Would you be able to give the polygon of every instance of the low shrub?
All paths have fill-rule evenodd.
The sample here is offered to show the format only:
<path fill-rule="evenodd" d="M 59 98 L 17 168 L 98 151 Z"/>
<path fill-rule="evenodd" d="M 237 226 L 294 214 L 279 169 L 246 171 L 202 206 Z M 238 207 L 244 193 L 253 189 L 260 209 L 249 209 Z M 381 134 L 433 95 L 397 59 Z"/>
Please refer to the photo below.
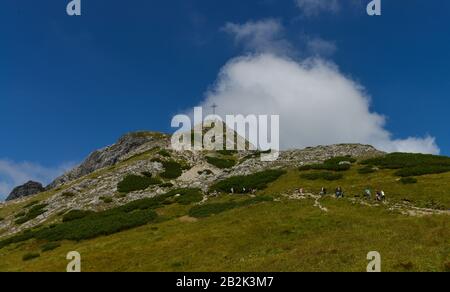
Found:
<path fill-rule="evenodd" d="M 57 215 L 58 216 L 62 216 L 68 211 L 65 209 L 63 210 L 58 212 Z"/>
<path fill-rule="evenodd" d="M 141 174 L 142 176 L 150 178 L 154 176 L 153 175 L 151 172 L 145 171 L 143 172 L 141 172 Z"/>
<path fill-rule="evenodd" d="M 343 178 L 343 174 L 330 172 L 324 171 L 326 172 L 317 172 L 307 173 L 301 174 L 301 178 L 309 180 L 317 180 L 322 179 L 320 180 L 334 181 L 339 180 Z"/>
<path fill-rule="evenodd" d="M 222 158 L 212 157 L 207 156 L 206 159 L 208 163 L 220 169 L 226 169 L 231 168 L 236 165 L 236 161 L 232 159 L 226 159 Z"/>
<path fill-rule="evenodd" d="M 402 177 L 420 176 L 430 174 L 438 174 L 443 173 L 450 172 L 450 166 L 433 165 L 429 165 L 429 166 L 424 165 L 422 166 L 418 166 L 401 169 L 396 172 L 395 175 Z"/>
<path fill-rule="evenodd" d="M 127 194 L 123 193 L 119 193 L 115 195 L 115 197 L 120 199 L 128 197 L 127 196 Z"/>
<path fill-rule="evenodd" d="M 40 257 L 40 254 L 38 253 L 29 253 L 25 254 L 22 258 L 23 261 L 29 261 Z"/>
<path fill-rule="evenodd" d="M 117 187 L 119 192 L 124 193 L 129 193 L 135 191 L 148 189 L 147 188 L 152 185 L 157 185 L 161 183 L 161 181 L 160 180 L 156 178 L 146 177 L 135 175 L 128 175 L 120 182 L 119 182 Z"/>
<path fill-rule="evenodd" d="M 169 153 L 167 150 L 163 149 L 159 151 L 158 154 L 164 157 L 171 157 L 170 151 Z"/>
<path fill-rule="evenodd" d="M 101 199 L 104 203 L 109 204 L 113 202 L 113 199 L 110 197 L 100 197 L 100 201 Z"/>
<path fill-rule="evenodd" d="M 163 178 L 168 179 L 175 179 L 181 176 L 183 171 L 183 167 L 180 163 L 173 161 L 164 161 L 162 163 L 165 170 L 160 176 Z"/>
<path fill-rule="evenodd" d="M 76 220 L 81 219 L 90 215 L 92 215 L 96 213 L 92 211 L 80 210 L 72 210 L 63 216 L 62 222 L 68 222 Z"/>
<path fill-rule="evenodd" d="M 388 169 L 398 169 L 412 167 L 420 166 L 433 165 L 450 166 L 450 157 L 438 156 L 434 155 L 422 154 L 398 153 L 392 153 L 383 156 L 366 160 L 362 162 L 362 164 L 369 165 L 373 165 Z"/>
<path fill-rule="evenodd" d="M 216 152 L 218 153 L 225 156 L 231 156 L 238 153 L 238 151 L 236 150 L 220 150 Z"/>
<path fill-rule="evenodd" d="M 25 216 L 26 214 L 26 212 L 22 211 L 18 213 L 15 215 L 15 218 L 19 218 Z"/>
<path fill-rule="evenodd" d="M 215 191 L 231 193 L 232 188 L 235 193 L 247 193 L 253 190 L 262 190 L 267 188 L 268 184 L 276 180 L 287 172 L 280 170 L 267 170 L 265 171 L 245 176 L 237 176 L 226 179 L 215 184 L 210 188 L 210 191 Z"/>
<path fill-rule="evenodd" d="M 51 229 L 43 229 L 36 232 L 34 237 L 37 239 L 50 241 L 71 240 L 77 241 L 113 234 L 125 230 L 144 225 L 156 219 L 157 215 L 153 210 L 139 210 L 128 213 L 115 209 L 97 213 L 80 219 L 60 224 Z"/>
<path fill-rule="evenodd" d="M 387 169 L 398 169 L 395 175 L 403 177 L 418 176 L 430 174 L 436 174 L 450 172 L 450 157 L 432 155 L 420 154 L 398 153 L 392 153 L 381 157 L 369 159 L 362 162 L 363 164 L 376 166 Z"/>
<path fill-rule="evenodd" d="M 60 247 L 61 245 L 60 243 L 54 242 L 50 242 L 48 243 L 47 243 L 41 246 L 41 250 L 42 252 L 46 252 L 54 250 Z"/>
<path fill-rule="evenodd" d="M 199 189 L 181 189 L 177 190 L 174 190 L 165 195 L 169 197 L 174 197 L 175 202 L 180 204 L 183 205 L 188 205 L 192 203 L 196 203 L 202 201 L 203 199 L 203 194 L 201 190 Z M 177 197 L 176 198 L 177 195 L 181 195 Z"/>
<path fill-rule="evenodd" d="M 218 214 L 235 208 L 248 206 L 263 202 L 273 201 L 273 198 L 266 196 L 260 196 L 262 197 L 257 197 L 249 199 L 239 202 L 214 203 L 196 206 L 190 209 L 189 216 L 197 218 L 203 218 Z"/>
<path fill-rule="evenodd" d="M 376 171 L 374 167 L 369 165 L 359 169 L 358 172 L 360 174 L 368 174 L 375 173 Z"/>
<path fill-rule="evenodd" d="M 73 193 L 71 192 L 65 192 L 60 195 L 66 198 L 71 198 L 77 196 Z"/>
<path fill-rule="evenodd" d="M 25 206 L 24 205 L 24 209 L 27 209 L 35 205 L 39 204 L 39 201 L 33 201 L 31 202 Z"/>
<path fill-rule="evenodd" d="M 170 188 L 174 186 L 172 183 L 168 182 L 169 183 L 164 183 L 159 186 L 165 188 Z"/>
<path fill-rule="evenodd" d="M 406 185 L 407 184 L 414 184 L 418 183 L 418 180 L 416 178 L 410 177 L 404 177 L 400 179 L 400 181 L 401 183 Z"/>
<path fill-rule="evenodd" d="M 34 205 L 27 213 L 16 220 L 15 223 L 19 225 L 23 224 L 33 219 L 34 219 L 48 211 L 43 208 L 47 207 L 47 204 L 40 204 L 38 205 Z"/>

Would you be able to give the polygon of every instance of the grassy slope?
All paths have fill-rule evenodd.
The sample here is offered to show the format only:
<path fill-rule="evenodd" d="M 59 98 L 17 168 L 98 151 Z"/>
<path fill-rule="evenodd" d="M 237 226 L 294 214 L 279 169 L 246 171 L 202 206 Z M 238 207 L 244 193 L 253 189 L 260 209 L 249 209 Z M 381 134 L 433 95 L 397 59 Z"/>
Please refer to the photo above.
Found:
<path fill-rule="evenodd" d="M 383 271 L 403 271 L 409 269 L 416 271 L 444 271 L 450 267 L 450 216 L 408 217 L 388 210 L 384 207 L 371 207 L 353 204 L 349 201 L 326 198 L 321 202 L 330 212 L 324 213 L 314 206 L 312 200 L 270 202 L 233 210 L 194 222 L 184 222 L 176 218 L 186 214 L 190 206 L 171 205 L 159 210 L 160 214 L 169 220 L 108 236 L 81 242 L 63 242 L 61 247 L 53 251 L 41 254 L 40 258 L 27 262 L 21 260 L 25 253 L 38 251 L 41 244 L 33 241 L 0 250 L 0 271 L 64 271 L 67 263 L 65 256 L 68 251 L 76 250 L 82 254 L 82 270 L 87 271 L 273 271 L 364 271 L 367 264 L 366 256 L 369 251 L 375 250 L 381 252 Z M 332 190 L 338 183 L 349 193 L 359 193 L 368 185 L 385 189 L 389 200 L 411 199 L 417 203 L 424 202 L 432 198 L 449 207 L 450 203 L 450 174 L 432 175 L 419 178 L 419 185 L 402 185 L 387 171 L 369 175 L 361 175 L 352 169 L 343 180 L 338 182 L 308 181 L 300 180 L 298 171 L 293 170 L 271 185 L 264 193 L 274 195 L 301 187 L 316 192 L 323 185 Z M 232 199 L 229 195 L 212 201 L 224 201 Z"/>

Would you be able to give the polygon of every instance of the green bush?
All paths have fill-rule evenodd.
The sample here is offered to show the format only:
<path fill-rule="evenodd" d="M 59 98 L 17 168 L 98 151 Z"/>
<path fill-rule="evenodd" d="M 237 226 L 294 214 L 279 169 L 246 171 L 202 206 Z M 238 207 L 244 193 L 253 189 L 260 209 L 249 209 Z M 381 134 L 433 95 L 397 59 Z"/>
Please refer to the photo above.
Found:
<path fill-rule="evenodd" d="M 33 259 L 39 258 L 40 256 L 40 254 L 38 253 L 29 253 L 25 254 L 22 258 L 23 261 L 29 261 Z"/>
<path fill-rule="evenodd" d="M 152 185 L 157 185 L 161 183 L 161 181 L 160 180 L 156 178 L 146 177 L 135 175 L 127 175 L 122 181 L 118 183 L 118 191 L 122 193 L 129 193 L 135 191 L 148 189 L 147 188 Z"/>
<path fill-rule="evenodd" d="M 236 165 L 236 161 L 232 159 L 226 159 L 214 157 L 211 157 L 207 156 L 206 159 L 208 163 L 221 169 L 226 169 L 231 168 Z"/>
<path fill-rule="evenodd" d="M 164 183 L 159 186 L 165 188 L 170 188 L 174 186 L 173 184 L 169 182 L 170 183 Z"/>
<path fill-rule="evenodd" d="M 47 243 L 41 246 L 41 250 L 42 252 L 46 252 L 54 250 L 60 247 L 61 245 L 60 243 L 54 242 L 50 242 L 48 243 Z"/>
<path fill-rule="evenodd" d="M 246 176 L 237 176 L 226 179 L 217 183 L 210 188 L 210 191 L 216 191 L 230 193 L 232 188 L 235 193 L 247 193 L 253 190 L 262 190 L 266 188 L 268 184 L 276 180 L 287 172 L 280 170 L 267 170 L 262 172 L 257 173 Z"/>
<path fill-rule="evenodd" d="M 24 209 L 27 209 L 35 205 L 39 204 L 39 201 L 33 201 L 31 202 L 25 206 L 24 205 Z"/>
<path fill-rule="evenodd" d="M 68 222 L 80 219 L 93 214 L 96 213 L 92 211 L 80 210 L 72 210 L 63 216 L 62 222 Z"/>
<path fill-rule="evenodd" d="M 104 203 L 109 204 L 113 202 L 113 199 L 110 197 L 100 197 L 100 201 L 101 199 Z"/>
<path fill-rule="evenodd" d="M 171 156 L 170 152 L 166 151 L 168 150 L 162 149 L 164 150 L 161 150 L 157 153 L 160 155 L 164 157 L 169 157 Z"/>
<path fill-rule="evenodd" d="M 314 165 L 309 165 L 303 166 L 299 168 L 300 171 L 317 170 L 337 171 L 346 171 L 350 169 L 351 167 L 351 165 L 347 164 L 341 164 L 343 165 L 335 164 L 312 164 Z"/>
<path fill-rule="evenodd" d="M 38 204 L 40 205 L 35 205 L 24 215 L 15 221 L 16 224 L 20 225 L 25 223 L 33 219 L 34 219 L 42 214 L 44 214 L 47 210 L 43 209 L 48 206 L 46 205 L 48 204 Z"/>
<path fill-rule="evenodd" d="M 180 195 L 179 197 L 175 197 L 175 202 L 180 204 L 183 205 L 188 205 L 192 203 L 196 203 L 202 201 L 203 199 L 203 194 L 201 190 L 199 189 L 181 189 L 177 190 L 174 190 L 165 195 L 170 197 L 178 195 Z"/>
<path fill-rule="evenodd" d="M 443 173 L 450 172 L 450 166 L 432 165 L 424 165 L 422 166 L 418 166 L 401 169 L 395 172 L 395 175 L 402 177 L 420 176 L 430 174 L 438 174 Z"/>
<path fill-rule="evenodd" d="M 182 174 L 182 170 L 183 168 L 181 164 L 177 162 L 173 161 L 164 161 L 162 163 L 165 170 L 160 176 L 163 178 L 168 179 L 175 179 L 181 176 Z"/>
<path fill-rule="evenodd" d="M 19 218 L 25 216 L 26 214 L 26 212 L 22 211 L 18 213 L 15 215 L 15 218 Z"/>
<path fill-rule="evenodd" d="M 70 198 L 75 197 L 75 194 L 71 192 L 66 192 L 62 193 L 62 196 L 66 198 Z"/>
<path fill-rule="evenodd" d="M 403 177 L 405 178 L 401 178 L 400 181 L 403 184 L 414 184 L 418 183 L 418 180 L 416 178 L 410 177 Z"/>
<path fill-rule="evenodd" d="M 363 162 L 363 164 L 377 166 L 386 169 L 397 169 L 396 175 L 403 177 L 427 175 L 428 174 L 436 174 L 450 172 L 450 157 L 421 154 L 397 153 L 392 153 L 384 156 L 367 160 Z"/>
<path fill-rule="evenodd" d="M 196 206 L 190 209 L 189 216 L 197 218 L 201 218 L 208 217 L 212 215 L 220 214 L 221 213 L 235 208 L 247 206 L 256 204 L 262 202 L 266 202 L 273 201 L 272 197 L 264 196 L 260 196 L 262 197 L 257 197 L 238 202 L 214 203 Z"/>
<path fill-rule="evenodd" d="M 108 211 L 100 212 L 80 219 L 60 224 L 53 228 L 49 229 L 49 228 L 36 231 L 35 236 L 36 239 L 52 241 L 69 240 L 77 241 L 113 234 L 125 230 L 144 225 L 156 219 L 157 215 L 153 210 L 139 210 L 128 213 L 115 210 L 110 210 Z"/>
<path fill-rule="evenodd" d="M 375 173 L 376 171 L 373 166 L 368 165 L 364 167 L 359 169 L 358 172 L 360 174 L 368 174 Z"/>
<path fill-rule="evenodd" d="M 339 180 L 343 178 L 343 174 L 330 172 L 324 171 L 326 172 L 317 172 L 307 173 L 301 174 L 301 178 L 309 180 L 317 180 L 322 179 L 320 180 L 334 181 Z"/>
<path fill-rule="evenodd" d="M 26 241 L 33 238 L 34 237 L 34 233 L 30 230 L 25 230 L 24 232 L 14 236 L 0 241 L 0 249 L 11 244 Z"/>
<path fill-rule="evenodd" d="M 236 150 L 220 150 L 216 152 L 218 153 L 225 156 L 231 156 L 238 153 L 238 151 Z"/>
<path fill-rule="evenodd" d="M 141 172 L 141 174 L 142 176 L 150 178 L 154 176 L 153 175 L 151 172 L 145 171 L 143 172 Z"/>

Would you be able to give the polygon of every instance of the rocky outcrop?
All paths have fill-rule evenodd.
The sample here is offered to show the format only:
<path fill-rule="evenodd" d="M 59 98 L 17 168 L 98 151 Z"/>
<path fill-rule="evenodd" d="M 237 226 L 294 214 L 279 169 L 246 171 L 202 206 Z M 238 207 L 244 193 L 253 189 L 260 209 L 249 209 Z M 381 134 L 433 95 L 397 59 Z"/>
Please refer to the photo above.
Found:
<path fill-rule="evenodd" d="M 6 201 L 9 201 L 29 196 L 37 194 L 42 192 L 46 190 L 45 189 L 42 184 L 37 182 L 31 181 L 30 181 L 22 185 L 17 187 L 13 189 L 13 190 L 7 198 Z"/>
<path fill-rule="evenodd" d="M 125 135 L 119 139 L 117 143 L 92 153 L 88 157 L 82 164 L 54 180 L 46 189 L 52 189 L 66 183 L 77 179 L 92 173 L 97 170 L 114 165 L 126 157 L 141 146 L 145 144 L 154 144 L 153 147 L 166 147 L 170 138 L 166 135 L 160 133 L 148 132 L 133 132 Z"/>

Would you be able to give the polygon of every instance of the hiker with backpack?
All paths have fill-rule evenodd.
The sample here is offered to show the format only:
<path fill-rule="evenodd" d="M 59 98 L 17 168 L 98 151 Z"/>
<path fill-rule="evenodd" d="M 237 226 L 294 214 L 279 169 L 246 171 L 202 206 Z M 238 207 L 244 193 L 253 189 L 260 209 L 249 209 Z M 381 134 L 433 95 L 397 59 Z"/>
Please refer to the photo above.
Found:
<path fill-rule="evenodd" d="M 382 200 L 381 192 L 380 191 L 376 191 L 376 201 L 381 202 Z"/>
<path fill-rule="evenodd" d="M 370 201 L 371 197 L 371 192 L 370 188 L 366 188 L 365 193 L 365 194 L 366 199 L 369 199 Z"/>
<path fill-rule="evenodd" d="M 335 192 L 336 196 L 336 198 L 342 198 L 344 197 L 344 193 L 341 187 L 339 187 L 341 186 L 337 187 Z"/>

